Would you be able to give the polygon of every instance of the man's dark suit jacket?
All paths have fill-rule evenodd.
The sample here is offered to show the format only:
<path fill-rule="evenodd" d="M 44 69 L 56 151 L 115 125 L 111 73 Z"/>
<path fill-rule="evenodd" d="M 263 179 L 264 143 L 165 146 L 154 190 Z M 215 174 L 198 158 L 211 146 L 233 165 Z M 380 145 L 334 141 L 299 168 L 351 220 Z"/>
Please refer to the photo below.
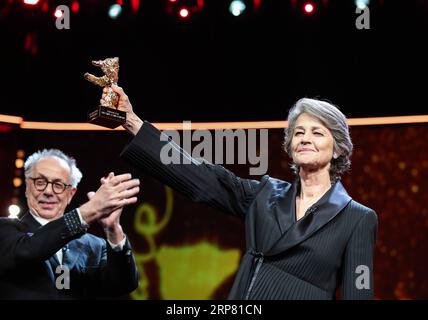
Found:
<path fill-rule="evenodd" d="M 67 222 L 69 218 L 78 219 L 77 212 L 73 210 L 62 217 L 47 224 L 42 227 L 28 212 L 21 220 L 5 218 L 0 218 L 0 299 L 80 299 L 105 298 L 131 293 L 138 285 L 138 276 L 136 267 L 128 240 L 121 252 L 114 252 L 104 239 L 85 233 L 83 229 Z M 57 277 L 64 274 L 61 270 L 56 274 L 56 268 L 59 264 L 55 254 L 59 250 L 65 247 L 63 265 L 70 270 L 70 289 L 57 290 L 56 281 Z"/>
<path fill-rule="evenodd" d="M 299 178 L 292 184 L 264 175 L 260 181 L 239 178 L 221 166 L 209 164 L 193 159 L 177 145 L 171 141 L 161 140 L 161 133 L 147 121 L 132 141 L 123 151 L 121 156 L 135 166 L 192 199 L 241 218 L 245 220 L 246 238 L 247 249 L 243 257 L 230 294 L 229 299 L 334 299 L 336 291 L 340 287 L 342 299 L 373 299 L 373 257 L 376 239 L 377 217 L 375 212 L 351 199 L 340 182 L 334 183 L 328 192 L 306 212 L 304 217 L 296 222 L 295 207 L 295 200 L 299 190 Z M 168 151 L 174 160 L 189 164 L 163 164 L 160 157 Z"/>

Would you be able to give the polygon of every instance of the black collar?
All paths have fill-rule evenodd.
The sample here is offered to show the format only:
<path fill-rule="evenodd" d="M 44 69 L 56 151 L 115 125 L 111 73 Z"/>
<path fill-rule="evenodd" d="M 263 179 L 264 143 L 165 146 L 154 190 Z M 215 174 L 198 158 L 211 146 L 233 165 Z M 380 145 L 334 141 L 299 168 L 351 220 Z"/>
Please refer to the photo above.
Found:
<path fill-rule="evenodd" d="M 30 212 L 27 212 L 20 220 L 21 224 L 28 230 L 26 231 L 33 232 L 37 230 L 37 229 L 41 227 L 41 224 L 34 218 Z"/>
<path fill-rule="evenodd" d="M 274 255 L 284 251 L 300 243 L 308 238 L 339 214 L 352 199 L 348 194 L 340 181 L 335 182 L 331 187 L 307 212 L 305 216 L 296 222 L 296 214 L 295 205 L 296 197 L 300 189 L 300 178 L 296 179 L 278 204 L 281 209 L 276 211 L 277 217 L 281 230 L 282 234 L 280 238 L 265 255 Z"/>

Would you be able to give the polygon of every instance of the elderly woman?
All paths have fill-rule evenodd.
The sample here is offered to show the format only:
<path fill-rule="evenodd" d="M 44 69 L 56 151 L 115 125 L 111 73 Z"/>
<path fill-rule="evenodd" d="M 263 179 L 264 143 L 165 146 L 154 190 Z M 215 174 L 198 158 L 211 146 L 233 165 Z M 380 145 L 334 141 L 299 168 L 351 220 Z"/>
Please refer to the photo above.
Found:
<path fill-rule="evenodd" d="M 135 137 L 122 153 L 122 157 L 137 167 L 192 199 L 241 218 L 245 221 L 247 251 L 243 256 L 229 299 L 334 299 L 339 288 L 343 299 L 373 299 L 373 257 L 376 239 L 377 217 L 374 211 L 353 200 L 347 193 L 340 181 L 340 175 L 349 168 L 352 145 L 345 116 L 334 106 L 326 102 L 307 98 L 299 100 L 289 112 L 285 141 L 285 149 L 292 159 L 297 178 L 291 183 L 265 176 L 259 181 L 239 178 L 221 166 L 209 164 L 192 159 L 191 164 L 162 164 L 160 157 L 162 147 L 169 142 L 161 141 L 161 133 L 148 122 L 143 122 L 134 112 L 128 98 L 121 88 L 114 86 L 114 91 L 120 95 L 119 108 L 128 112 L 125 128 Z M 176 145 L 182 156 L 189 156 Z"/>

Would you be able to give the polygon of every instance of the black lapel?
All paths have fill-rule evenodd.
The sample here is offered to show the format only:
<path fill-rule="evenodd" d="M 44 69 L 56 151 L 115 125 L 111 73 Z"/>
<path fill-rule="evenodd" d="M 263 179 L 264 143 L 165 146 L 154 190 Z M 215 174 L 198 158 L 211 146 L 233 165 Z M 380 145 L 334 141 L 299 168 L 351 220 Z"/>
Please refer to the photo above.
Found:
<path fill-rule="evenodd" d="M 22 217 L 20 221 L 24 227 L 25 227 L 27 232 L 33 233 L 42 226 L 41 225 L 37 220 L 35 220 L 33 216 L 28 212 Z M 56 266 L 60 264 L 56 254 L 55 254 L 47 260 L 46 261 L 49 265 L 52 264 L 56 267 Z M 55 267 L 52 271 L 55 272 Z"/>
<path fill-rule="evenodd" d="M 294 221 L 288 229 L 266 254 L 267 255 L 275 255 L 284 251 L 300 243 L 308 238 L 330 221 L 346 207 L 346 206 L 352 199 L 347 193 L 340 181 L 336 182 L 317 203 L 316 203 L 311 207 L 315 209 L 307 213 L 308 214 L 295 223 L 295 198 L 299 184 L 295 182 L 283 201 L 284 209 L 289 210 L 286 214 L 286 217 L 278 217 L 284 222 Z"/>
<path fill-rule="evenodd" d="M 33 216 L 28 212 L 20 219 L 21 224 L 26 227 L 26 231 L 31 232 L 33 232 L 42 226 L 35 220 Z"/>
<path fill-rule="evenodd" d="M 294 224 L 295 208 L 295 199 L 298 191 L 299 179 L 297 178 L 286 191 L 285 191 L 274 210 L 275 210 L 275 215 L 279 225 L 282 235 Z"/>

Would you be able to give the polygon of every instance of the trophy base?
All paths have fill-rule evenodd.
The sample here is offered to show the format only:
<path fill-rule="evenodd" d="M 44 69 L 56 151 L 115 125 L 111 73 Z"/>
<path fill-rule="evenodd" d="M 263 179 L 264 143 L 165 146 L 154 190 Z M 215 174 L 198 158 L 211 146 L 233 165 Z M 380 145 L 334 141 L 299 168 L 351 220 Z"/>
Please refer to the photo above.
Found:
<path fill-rule="evenodd" d="M 88 122 L 94 124 L 112 129 L 124 124 L 126 121 L 126 112 L 108 107 L 100 106 L 93 110 L 88 113 Z"/>

